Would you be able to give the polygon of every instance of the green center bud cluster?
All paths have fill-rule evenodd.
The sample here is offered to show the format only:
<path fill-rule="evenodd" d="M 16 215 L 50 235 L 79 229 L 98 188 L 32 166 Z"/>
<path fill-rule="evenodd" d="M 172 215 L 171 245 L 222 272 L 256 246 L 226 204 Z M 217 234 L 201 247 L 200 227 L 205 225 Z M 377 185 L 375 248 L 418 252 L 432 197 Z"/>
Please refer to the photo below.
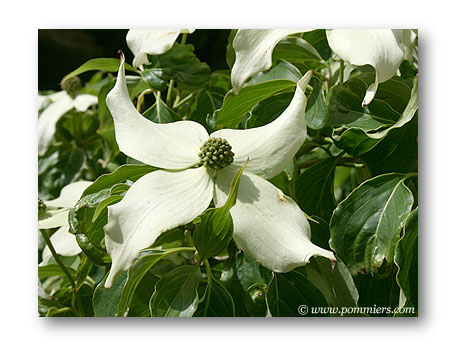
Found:
<path fill-rule="evenodd" d="M 229 144 L 226 139 L 218 138 L 211 138 L 206 141 L 200 149 L 201 151 L 199 154 L 202 163 L 206 166 L 212 169 L 220 169 L 224 168 L 228 166 L 233 162 L 234 154 L 231 150 L 233 148 Z"/>
<path fill-rule="evenodd" d="M 44 211 L 46 209 L 46 205 L 42 199 L 40 198 L 38 198 L 38 212 Z"/>
<path fill-rule="evenodd" d="M 66 91 L 68 94 L 73 95 L 74 95 L 76 91 L 82 87 L 82 83 L 80 78 L 76 76 L 70 78 L 68 78 L 64 80 L 61 84 L 62 89 Z"/>

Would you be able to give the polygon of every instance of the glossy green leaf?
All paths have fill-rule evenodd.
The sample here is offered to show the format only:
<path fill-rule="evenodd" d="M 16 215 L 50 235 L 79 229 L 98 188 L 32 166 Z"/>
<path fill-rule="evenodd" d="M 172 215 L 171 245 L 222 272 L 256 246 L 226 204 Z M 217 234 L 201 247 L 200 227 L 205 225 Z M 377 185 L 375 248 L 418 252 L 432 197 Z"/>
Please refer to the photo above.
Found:
<path fill-rule="evenodd" d="M 215 112 L 215 122 L 217 127 L 230 127 L 234 128 L 238 126 L 244 116 L 259 102 L 275 94 L 285 91 L 292 91 L 296 84 L 297 83 L 289 80 L 271 80 L 253 85 L 249 85 L 242 88 L 238 95 L 235 95 L 231 90 L 225 97 L 222 108 Z"/>
<path fill-rule="evenodd" d="M 399 316 L 418 316 L 418 229 L 418 208 L 415 208 L 408 217 L 404 228 L 402 236 L 398 243 L 394 260 L 399 268 L 395 278 L 401 289 L 401 296 L 400 306 L 409 308 L 412 307 L 414 308 L 413 314 L 411 311 L 407 311 L 397 314 Z"/>
<path fill-rule="evenodd" d="M 330 48 L 328 43 L 325 29 L 319 29 L 310 31 L 303 33 L 302 38 L 307 42 L 313 46 L 318 52 L 322 59 L 327 60 L 331 57 L 332 52 Z"/>
<path fill-rule="evenodd" d="M 308 42 L 301 38 L 296 37 L 292 37 L 280 41 L 275 48 L 273 54 L 273 61 L 280 59 L 282 59 L 291 63 L 300 68 L 303 73 L 311 69 L 317 70 L 323 68 L 324 68 L 324 62 L 317 50 Z"/>
<path fill-rule="evenodd" d="M 196 121 L 200 123 L 206 127 L 207 121 L 206 121 L 208 117 L 212 117 L 215 110 L 222 106 L 223 101 L 223 97 L 216 94 L 212 93 L 205 89 L 203 89 L 197 94 L 196 99 L 196 106 L 195 110 L 191 114 L 190 119 Z"/>
<path fill-rule="evenodd" d="M 191 317 L 198 307 L 199 299 L 197 289 L 202 279 L 201 273 L 198 266 L 179 266 L 163 276 L 155 286 L 155 290 L 150 301 L 150 309 L 152 317 Z"/>
<path fill-rule="evenodd" d="M 384 130 L 378 132 L 372 133 L 368 133 L 369 137 L 377 139 L 381 138 L 385 136 L 393 129 L 401 127 L 411 121 L 418 109 L 418 77 L 415 77 L 413 83 L 413 87 L 411 91 L 410 99 L 405 109 L 400 117 L 396 123 L 390 127 Z"/>
<path fill-rule="evenodd" d="M 343 201 L 336 208 L 330 223 L 330 229 L 331 235 L 330 246 L 349 268 L 352 273 L 363 272 L 365 271 L 380 275 L 391 270 L 395 247 L 399 239 L 399 235 L 413 204 L 413 194 L 404 184 L 405 175 L 392 173 L 383 175 L 367 180 L 357 188 Z"/>
<path fill-rule="evenodd" d="M 306 112 L 306 116 L 307 126 L 312 129 L 320 129 L 324 127 L 328 121 L 329 113 L 325 97 L 323 90 L 323 83 L 317 78 L 312 78 L 310 84 L 313 89 L 307 101 Z"/>
<path fill-rule="evenodd" d="M 202 88 L 208 81 L 211 73 L 209 66 L 198 59 L 194 53 L 194 47 L 191 45 L 182 45 L 175 43 L 173 47 L 165 53 L 157 55 L 149 55 L 150 65 L 146 65 L 144 71 L 140 73 L 146 81 L 152 88 L 159 89 L 159 81 L 165 81 L 173 78 L 180 86 L 190 88 Z"/>
<path fill-rule="evenodd" d="M 194 236 L 194 241 L 201 261 L 208 258 L 215 256 L 222 252 L 228 245 L 232 238 L 233 230 L 233 221 L 229 210 L 235 205 L 239 186 L 240 179 L 245 167 L 248 163 L 248 159 L 245 164 L 241 167 L 235 176 L 230 186 L 230 191 L 226 203 L 221 207 L 208 209 L 201 217 L 201 222 L 195 231 Z"/>
<path fill-rule="evenodd" d="M 107 188 L 96 193 L 82 197 L 78 203 L 69 211 L 69 220 L 70 232 L 76 235 L 76 240 L 83 251 L 95 264 L 102 265 L 112 262 L 104 247 L 104 232 L 103 228 L 107 221 L 107 208 L 103 209 L 99 216 L 94 221 L 93 219 L 97 206 L 109 197 L 109 191 Z"/>
<path fill-rule="evenodd" d="M 75 70 L 68 74 L 62 79 L 61 83 L 67 79 L 76 76 L 85 72 L 92 71 L 97 70 L 95 71 L 117 72 L 119 68 L 120 63 L 120 59 L 110 58 L 97 58 L 89 60 L 83 64 Z M 137 71 L 129 64 L 125 64 L 125 69 L 135 72 Z"/>
<path fill-rule="evenodd" d="M 104 286 L 107 276 L 99 283 L 94 292 L 93 298 L 93 302 L 94 312 L 95 317 L 118 317 L 118 308 L 120 299 L 127 275 L 126 272 L 122 272 L 115 279 L 110 289 L 106 289 Z"/>
<path fill-rule="evenodd" d="M 90 194 L 92 194 L 104 189 L 109 188 L 115 184 L 123 182 L 127 180 L 135 181 L 144 175 L 151 172 L 156 170 L 156 168 L 145 164 L 127 164 L 121 166 L 112 173 L 102 175 L 94 181 L 94 183 L 87 188 L 84 192 L 82 196 L 84 197 Z"/>
<path fill-rule="evenodd" d="M 308 280 L 304 274 L 296 270 L 283 274 L 275 273 L 268 287 L 266 299 L 269 313 L 274 317 L 311 317 L 328 316 L 329 312 L 323 308 L 328 307 L 324 297 L 320 291 Z"/>
<path fill-rule="evenodd" d="M 44 266 L 38 266 L 38 276 L 40 279 L 44 279 L 48 277 L 55 276 L 59 276 L 66 277 L 66 274 L 58 264 L 48 264 Z M 76 272 L 73 268 L 67 267 L 66 267 L 69 272 L 74 279 L 76 276 Z"/>
<path fill-rule="evenodd" d="M 184 249 L 180 248 L 173 248 L 175 249 L 161 250 L 147 250 L 140 253 L 140 256 L 129 269 L 125 285 L 123 289 L 119 303 L 118 316 L 127 316 L 136 290 L 141 281 L 150 269 L 159 261 L 163 258 L 171 254 L 191 249 L 191 248 Z"/>
<path fill-rule="evenodd" d="M 313 257 L 308 265 L 297 269 L 301 272 L 305 274 L 309 281 L 316 286 L 325 297 L 328 304 L 335 307 L 352 307 L 357 306 L 359 295 L 355 284 L 349 270 L 340 259 L 334 264 L 334 268 L 329 260 L 319 257 Z"/>
<path fill-rule="evenodd" d="M 113 195 L 108 197 L 98 204 L 95 210 L 94 214 L 92 218 L 92 222 L 95 222 L 97 218 L 98 218 L 103 211 L 105 209 L 110 205 L 115 203 L 123 199 L 123 196 L 121 195 Z"/>
<path fill-rule="evenodd" d="M 268 81 L 277 80 L 277 79 L 282 80 L 289 80 L 297 83 L 302 77 L 302 75 L 299 70 L 292 64 L 287 61 L 281 60 L 270 69 L 266 71 L 259 73 L 251 78 L 245 85 L 252 85 Z"/>
<path fill-rule="evenodd" d="M 381 139 L 374 139 L 368 136 L 363 130 L 354 128 L 344 132 L 336 144 L 340 148 L 344 150 L 352 155 L 361 157 L 368 167 L 372 175 L 377 175 L 393 171 L 403 173 L 416 172 L 418 168 L 418 117 L 416 116 L 400 128 L 395 128 L 390 131 Z"/>
<path fill-rule="evenodd" d="M 296 179 L 295 186 L 295 193 L 298 204 L 305 213 L 309 215 L 318 215 L 329 221 L 335 206 L 333 185 L 334 187 L 334 175 L 338 157 L 331 157 L 307 169 Z"/>
<path fill-rule="evenodd" d="M 374 99 L 365 109 L 361 105 L 367 88 L 374 80 L 375 76 L 375 72 L 365 72 L 355 77 L 350 79 L 343 85 L 339 84 L 332 88 L 329 97 L 329 119 L 328 124 L 335 126 L 343 126 L 349 128 L 360 128 L 366 131 L 372 131 L 393 125 L 400 119 L 405 108 L 410 98 L 411 88 L 408 82 L 398 77 L 394 77 L 388 81 L 380 84 Z"/>
<path fill-rule="evenodd" d="M 259 263 L 249 256 L 244 253 L 236 257 L 236 275 L 241 284 L 243 288 L 247 293 L 252 286 L 259 285 L 266 285 L 266 283 L 262 276 L 260 271 L 260 267 Z"/>
<path fill-rule="evenodd" d="M 248 128 L 259 127 L 267 124 L 273 121 L 277 118 L 283 113 L 290 103 L 293 97 L 293 93 L 281 93 L 277 95 L 272 96 L 260 102 L 252 109 L 251 114 L 246 121 L 245 127 Z"/>
<path fill-rule="evenodd" d="M 169 123 L 180 120 L 182 119 L 159 98 L 153 106 L 152 106 L 143 113 L 143 116 L 152 121 L 156 123 Z"/>
<path fill-rule="evenodd" d="M 93 263 L 89 258 L 89 257 L 84 254 L 83 254 L 79 265 L 76 272 L 76 285 L 77 289 L 81 288 L 93 267 Z"/>
<path fill-rule="evenodd" d="M 210 296 L 210 302 L 205 313 L 205 304 L 200 304 L 194 316 L 197 317 L 235 317 L 235 306 L 233 298 L 230 293 L 217 279 L 213 279 L 212 284 Z"/>

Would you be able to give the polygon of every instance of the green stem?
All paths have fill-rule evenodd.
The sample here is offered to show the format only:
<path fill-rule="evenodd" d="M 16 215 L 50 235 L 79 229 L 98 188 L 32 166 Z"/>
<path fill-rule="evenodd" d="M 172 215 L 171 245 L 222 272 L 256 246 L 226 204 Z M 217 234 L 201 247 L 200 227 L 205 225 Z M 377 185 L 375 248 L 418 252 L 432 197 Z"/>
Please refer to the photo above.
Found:
<path fill-rule="evenodd" d="M 78 312 L 77 315 L 82 317 L 82 305 L 78 295 L 76 291 L 76 286 L 75 282 L 73 278 L 64 264 L 61 260 L 54 247 L 47 233 L 43 228 L 39 230 L 42 235 L 45 242 L 52 254 L 57 263 L 65 274 L 69 281 L 71 285 L 73 290 L 72 301 L 73 308 L 75 312 Z M 75 306 L 76 304 L 77 308 Z"/>
<path fill-rule="evenodd" d="M 328 87 L 328 91 L 331 87 L 333 82 L 333 76 L 332 69 L 329 63 L 325 63 L 326 67 L 327 66 L 329 76 Z"/>
<path fill-rule="evenodd" d="M 296 176 L 298 175 L 299 171 L 299 170 L 296 157 L 297 156 L 293 157 L 293 173 L 292 180 L 290 183 L 290 194 L 292 198 L 292 199 L 296 200 L 295 188 Z"/>
<path fill-rule="evenodd" d="M 73 278 L 65 266 L 56 252 L 55 248 L 53 246 L 52 242 L 51 242 L 49 237 L 44 229 L 39 229 L 40 233 L 41 233 L 46 244 L 50 250 L 57 263 L 61 268 L 67 277 L 73 289 L 77 288 L 76 287 L 75 283 Z"/>
<path fill-rule="evenodd" d="M 193 97 L 194 94 L 192 93 L 190 94 L 181 100 L 180 101 L 176 99 L 177 102 L 174 103 L 173 108 L 177 109 L 178 108 Z"/>
<path fill-rule="evenodd" d="M 205 308 L 204 309 L 204 318 L 207 314 L 207 311 L 209 306 L 211 293 L 212 288 L 212 284 L 213 278 L 211 268 L 209 263 L 207 259 L 205 259 L 204 262 L 205 267 L 207 272 L 208 280 L 207 292 Z"/>
<path fill-rule="evenodd" d="M 342 84 L 343 84 L 344 72 L 344 60 L 341 59 L 340 61 L 339 76 L 339 83 Z"/>
<path fill-rule="evenodd" d="M 145 89 L 138 97 L 138 99 L 136 108 L 138 112 L 141 112 L 141 109 L 144 102 L 144 96 L 147 94 L 153 93 L 153 90 L 151 89 Z"/>
<path fill-rule="evenodd" d="M 328 77 L 324 76 L 323 74 L 319 72 L 314 70 L 313 73 L 314 75 L 318 76 L 328 82 L 330 81 Z"/>
<path fill-rule="evenodd" d="M 167 94 L 166 99 L 166 103 L 170 108 L 171 106 L 171 102 L 173 90 L 174 85 L 174 81 L 175 80 L 171 79 L 169 85 Z"/>
<path fill-rule="evenodd" d="M 187 38 L 188 34 L 187 33 L 183 33 L 182 36 L 181 41 L 181 45 L 185 45 L 186 43 Z"/>

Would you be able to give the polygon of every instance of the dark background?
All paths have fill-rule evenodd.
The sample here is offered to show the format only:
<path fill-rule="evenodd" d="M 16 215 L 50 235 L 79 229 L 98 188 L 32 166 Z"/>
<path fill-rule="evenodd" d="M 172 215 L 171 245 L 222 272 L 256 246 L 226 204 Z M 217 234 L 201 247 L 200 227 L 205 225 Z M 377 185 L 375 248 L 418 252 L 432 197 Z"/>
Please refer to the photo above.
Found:
<path fill-rule="evenodd" d="M 59 83 L 64 76 L 78 67 L 88 60 L 95 58 L 108 57 L 119 57 L 117 52 L 120 48 L 125 54 L 127 62 L 132 63 L 133 56 L 126 43 L 125 39 L 128 29 L 115 30 L 111 29 L 39 29 L 38 34 L 38 90 L 60 90 Z M 210 29 L 202 29 L 188 35 L 187 42 L 193 44 L 195 48 L 195 53 L 200 60 L 209 64 L 211 71 L 228 68 L 225 57 L 227 41 L 230 30 Z M 83 81 L 87 81 L 93 73 L 87 73 L 80 76 Z"/>

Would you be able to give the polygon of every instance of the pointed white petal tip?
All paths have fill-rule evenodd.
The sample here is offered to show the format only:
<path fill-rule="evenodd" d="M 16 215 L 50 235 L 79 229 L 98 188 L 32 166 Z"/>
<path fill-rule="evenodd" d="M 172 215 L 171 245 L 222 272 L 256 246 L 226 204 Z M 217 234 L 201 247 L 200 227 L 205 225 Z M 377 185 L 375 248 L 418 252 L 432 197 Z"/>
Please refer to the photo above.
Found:
<path fill-rule="evenodd" d="M 135 56 L 133 64 L 136 68 L 140 68 L 144 64 L 148 64 L 147 54 L 154 55 L 162 54 L 171 49 L 179 35 L 179 34 L 184 33 L 190 34 L 194 32 L 194 29 L 132 29 L 127 32 L 126 40 L 128 46 Z"/>
<path fill-rule="evenodd" d="M 312 70 L 308 70 L 305 75 L 298 81 L 297 85 L 304 93 L 305 91 L 307 86 L 311 79 L 313 75 L 313 71 Z"/>
<path fill-rule="evenodd" d="M 128 91 L 125 74 L 125 57 L 121 53 L 121 60 L 115 86 L 107 95 L 106 102 L 114 121 L 115 135 L 120 151 L 132 158 L 155 167 L 167 169 L 183 169 L 191 167 L 199 162 L 199 149 L 209 136 L 203 126 L 196 122 L 190 121 L 179 121 L 171 123 L 159 124 L 152 122 L 139 113 L 131 101 Z"/>

